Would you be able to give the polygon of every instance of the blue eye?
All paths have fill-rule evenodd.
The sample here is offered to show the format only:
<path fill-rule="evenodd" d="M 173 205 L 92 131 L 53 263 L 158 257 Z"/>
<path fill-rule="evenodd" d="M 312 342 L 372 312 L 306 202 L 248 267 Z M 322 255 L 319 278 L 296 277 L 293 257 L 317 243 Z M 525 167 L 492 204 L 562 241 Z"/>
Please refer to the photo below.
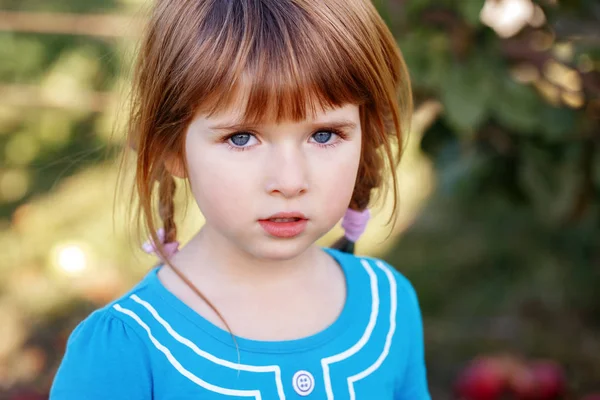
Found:
<path fill-rule="evenodd" d="M 236 134 L 230 137 L 229 140 L 236 146 L 245 146 L 250 140 L 251 135 L 248 133 L 242 133 L 240 134 Z"/>
<path fill-rule="evenodd" d="M 328 131 L 319 131 L 314 134 L 313 137 L 316 142 L 320 144 L 324 144 L 328 142 L 331 138 L 333 135 L 333 133 Z"/>

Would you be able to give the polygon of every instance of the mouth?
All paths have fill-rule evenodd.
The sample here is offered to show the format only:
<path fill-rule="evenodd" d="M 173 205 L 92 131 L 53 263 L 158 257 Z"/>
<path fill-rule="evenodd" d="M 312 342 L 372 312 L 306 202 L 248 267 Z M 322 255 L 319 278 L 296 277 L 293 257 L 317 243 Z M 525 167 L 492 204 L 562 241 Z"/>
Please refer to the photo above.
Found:
<path fill-rule="evenodd" d="M 268 221 L 275 222 L 295 222 L 300 220 L 302 218 L 269 218 Z"/>
<path fill-rule="evenodd" d="M 270 217 L 264 219 L 260 219 L 260 221 L 283 222 L 296 222 L 302 220 L 308 220 L 304 214 L 297 212 L 282 212 L 270 216 Z"/>
<path fill-rule="evenodd" d="M 291 213 L 277 213 L 265 219 L 261 219 L 258 221 L 264 230 L 271 236 L 279 238 L 291 238 L 299 235 L 305 230 L 308 220 L 304 214 L 293 212 Z"/>

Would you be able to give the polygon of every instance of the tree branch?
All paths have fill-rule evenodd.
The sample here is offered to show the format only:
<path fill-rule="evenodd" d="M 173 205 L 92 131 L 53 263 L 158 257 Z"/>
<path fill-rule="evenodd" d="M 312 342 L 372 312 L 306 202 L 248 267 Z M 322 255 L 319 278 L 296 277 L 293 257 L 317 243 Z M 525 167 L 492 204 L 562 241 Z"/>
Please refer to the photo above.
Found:
<path fill-rule="evenodd" d="M 57 13 L 43 13 L 0 11 L 0 31 L 44 33 L 109 37 L 136 36 L 141 31 L 142 21 L 133 17 L 117 15 L 96 15 Z"/>
<path fill-rule="evenodd" d="M 81 110 L 96 112 L 105 110 L 113 95 L 109 93 L 96 92 L 78 93 L 70 96 L 62 97 L 51 96 L 38 86 L 0 84 L 0 97 L 5 105 L 21 107 L 32 107 Z"/>

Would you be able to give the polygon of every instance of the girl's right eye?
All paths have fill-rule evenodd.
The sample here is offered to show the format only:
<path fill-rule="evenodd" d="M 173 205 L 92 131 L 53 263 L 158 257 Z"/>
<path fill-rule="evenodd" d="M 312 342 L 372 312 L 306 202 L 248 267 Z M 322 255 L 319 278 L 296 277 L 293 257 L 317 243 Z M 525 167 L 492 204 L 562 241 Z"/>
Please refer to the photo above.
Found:
<path fill-rule="evenodd" d="M 227 138 L 227 143 L 233 148 L 237 150 L 242 150 L 250 146 L 248 144 L 252 145 L 254 143 L 250 143 L 252 140 L 257 141 L 256 137 L 252 133 L 237 133 L 232 135 Z"/>

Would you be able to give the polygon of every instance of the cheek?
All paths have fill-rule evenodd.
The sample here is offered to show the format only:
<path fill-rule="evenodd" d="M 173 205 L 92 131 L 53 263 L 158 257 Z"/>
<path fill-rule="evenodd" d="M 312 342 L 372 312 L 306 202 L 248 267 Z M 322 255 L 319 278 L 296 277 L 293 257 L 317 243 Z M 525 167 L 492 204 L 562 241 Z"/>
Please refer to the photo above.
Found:
<path fill-rule="evenodd" d="M 225 221 L 235 217 L 248 202 L 242 200 L 248 197 L 248 191 L 252 184 L 251 177 L 256 175 L 248 172 L 248 166 L 242 169 L 226 157 L 221 157 L 218 151 L 192 151 L 188 151 L 188 162 L 189 176 L 192 192 L 202 213 L 207 220 L 218 221 Z"/>
<path fill-rule="evenodd" d="M 330 158 L 320 172 L 316 172 L 316 176 L 318 181 L 318 186 L 323 194 L 322 203 L 323 211 L 336 220 L 342 217 L 350 202 L 355 185 L 360 159 L 360 143 L 349 151 L 338 154 L 334 157 Z"/>

